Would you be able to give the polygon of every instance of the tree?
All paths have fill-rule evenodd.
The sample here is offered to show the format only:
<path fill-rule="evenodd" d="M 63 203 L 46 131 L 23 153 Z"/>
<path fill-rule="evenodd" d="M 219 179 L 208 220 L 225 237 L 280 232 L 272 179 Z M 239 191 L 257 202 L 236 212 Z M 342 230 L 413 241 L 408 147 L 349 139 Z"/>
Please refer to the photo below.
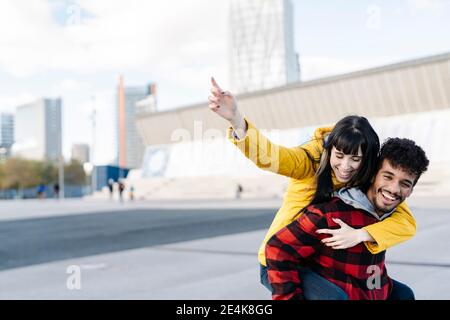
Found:
<path fill-rule="evenodd" d="M 69 164 L 65 165 L 64 172 L 65 179 L 65 183 L 69 184 L 70 185 L 82 185 L 86 184 L 86 177 L 85 172 L 81 163 L 76 160 L 72 159 Z"/>
<path fill-rule="evenodd" d="M 20 158 L 11 158 L 0 164 L 0 189 L 20 189 L 36 187 L 40 184 L 52 184 L 58 182 L 58 167 L 54 162 L 48 161 L 44 161 L 28 160 Z M 84 185 L 86 182 L 86 176 L 82 164 L 75 160 L 71 160 L 71 163 L 65 164 L 64 169 L 65 183 L 71 185 Z"/>
<path fill-rule="evenodd" d="M 58 180 L 58 170 L 56 166 L 53 162 L 49 161 L 45 161 L 43 162 L 39 162 L 38 170 L 41 178 L 41 183 L 46 184 L 51 184 Z"/>
<path fill-rule="evenodd" d="M 19 189 L 33 187 L 37 186 L 40 183 L 41 179 L 38 169 L 38 165 L 37 161 L 27 160 L 19 158 L 9 158 L 3 165 L 3 180 L 2 187 L 8 189 L 10 188 L 15 189 Z"/>

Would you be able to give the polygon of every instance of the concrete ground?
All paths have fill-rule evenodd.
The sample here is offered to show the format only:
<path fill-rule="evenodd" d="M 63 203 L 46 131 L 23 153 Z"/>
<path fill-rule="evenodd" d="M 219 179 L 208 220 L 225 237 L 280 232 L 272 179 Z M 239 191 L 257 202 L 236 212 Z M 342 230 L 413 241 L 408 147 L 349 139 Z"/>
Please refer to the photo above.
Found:
<path fill-rule="evenodd" d="M 259 272 L 256 253 L 268 226 L 281 201 L 274 200 L 206 201 L 176 201 L 124 203 L 75 200 L 59 201 L 0 201 L 0 299 L 251 299 L 270 299 L 270 295 L 259 283 Z M 387 269 L 392 277 L 413 287 L 417 299 L 450 299 L 450 200 L 446 198 L 412 198 L 409 203 L 417 220 L 418 230 L 416 237 L 389 250 L 387 254 Z"/>

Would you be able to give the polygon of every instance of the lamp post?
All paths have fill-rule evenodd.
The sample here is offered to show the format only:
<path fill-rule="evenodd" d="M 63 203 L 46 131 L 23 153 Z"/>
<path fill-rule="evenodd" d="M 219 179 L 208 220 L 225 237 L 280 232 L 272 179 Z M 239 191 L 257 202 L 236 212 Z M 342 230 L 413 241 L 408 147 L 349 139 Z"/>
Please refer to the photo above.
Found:
<path fill-rule="evenodd" d="M 96 138 L 96 113 L 95 100 L 95 96 L 92 96 L 92 112 L 90 117 L 92 122 L 92 141 L 91 152 L 90 157 L 91 155 L 90 163 L 91 167 L 90 172 L 91 170 L 91 181 L 92 195 L 96 190 L 97 182 L 97 178 L 95 164 L 95 160 Z"/>
<path fill-rule="evenodd" d="M 64 191 L 65 193 L 64 174 L 64 157 L 62 153 L 62 151 L 59 156 L 58 163 L 58 167 L 59 175 L 58 173 L 60 190 L 59 195 L 60 199 L 64 199 L 65 196 Z"/>

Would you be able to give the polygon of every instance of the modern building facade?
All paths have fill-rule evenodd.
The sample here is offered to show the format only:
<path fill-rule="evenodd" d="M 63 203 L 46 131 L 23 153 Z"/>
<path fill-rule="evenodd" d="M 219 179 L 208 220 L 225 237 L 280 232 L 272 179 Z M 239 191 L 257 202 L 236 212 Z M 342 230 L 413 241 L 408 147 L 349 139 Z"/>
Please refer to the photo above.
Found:
<path fill-rule="evenodd" d="M 14 115 L 7 113 L 1 113 L 0 116 L 0 160 L 5 159 L 10 156 L 12 146 L 14 142 Z"/>
<path fill-rule="evenodd" d="M 231 0 L 229 22 L 230 27 L 229 42 L 229 71 L 231 90 L 236 93 L 242 93 L 282 86 L 300 80 L 300 68 L 294 44 L 294 32 L 293 7 L 290 0 Z"/>
<path fill-rule="evenodd" d="M 277 130 L 300 128 L 334 123 L 342 117 L 351 114 L 358 114 L 369 118 L 388 117 L 450 109 L 450 53 L 411 60 L 341 75 L 288 85 L 281 87 L 237 96 L 240 111 L 260 129 Z M 138 116 L 138 125 L 146 146 L 172 144 L 179 141 L 173 139 L 173 133 L 183 130 L 184 135 L 200 140 L 203 136 L 195 133 L 200 129 L 202 133 L 217 129 L 223 136 L 229 124 L 207 107 L 208 101 L 158 113 Z M 197 125 L 201 120 L 201 128 Z"/>
<path fill-rule="evenodd" d="M 59 98 L 54 99 L 42 98 L 33 102 L 17 107 L 16 113 L 15 136 L 15 143 L 13 147 L 13 153 L 18 156 L 29 159 L 38 160 L 50 160 L 54 161 L 58 160 L 61 154 L 62 146 L 62 100 Z"/>
<path fill-rule="evenodd" d="M 142 101 L 148 99 L 152 94 L 153 85 L 151 84 L 144 86 L 131 86 L 125 87 L 124 84 L 123 77 L 120 77 L 117 96 L 117 128 L 118 164 L 120 167 L 137 168 L 141 166 L 144 152 L 144 145 L 136 127 L 136 116 L 141 108 L 148 109 L 146 102 L 142 107 Z"/>
<path fill-rule="evenodd" d="M 383 143 L 387 137 L 398 137 L 412 139 L 424 149 L 430 161 L 429 167 L 415 188 L 415 194 L 448 198 L 450 191 L 450 149 L 446 147 L 450 132 L 450 52 L 340 75 L 236 96 L 240 112 L 274 143 L 286 147 L 296 147 L 310 140 L 317 127 L 331 126 L 344 116 L 355 114 L 367 117 Z M 235 198 L 237 182 L 243 186 L 244 197 L 269 198 L 284 196 L 288 181 L 287 177 L 272 174 L 279 169 L 271 167 L 272 172 L 261 170 L 245 157 L 225 136 L 229 123 L 210 110 L 205 102 L 169 111 L 138 115 L 138 123 L 147 147 L 142 169 L 130 171 L 127 183 L 136 186 L 136 197 L 140 199 L 210 198 L 219 196 Z M 258 152 L 262 159 L 268 159 L 277 153 L 276 148 L 268 150 L 265 144 L 257 150 L 253 149 L 246 142 L 245 147 L 252 155 Z M 272 162 L 276 167 L 280 162 Z"/>
<path fill-rule="evenodd" d="M 89 145 L 85 144 L 75 144 L 72 146 L 71 155 L 72 160 L 76 160 L 82 164 L 85 163 L 89 162 L 90 157 L 89 154 Z"/>

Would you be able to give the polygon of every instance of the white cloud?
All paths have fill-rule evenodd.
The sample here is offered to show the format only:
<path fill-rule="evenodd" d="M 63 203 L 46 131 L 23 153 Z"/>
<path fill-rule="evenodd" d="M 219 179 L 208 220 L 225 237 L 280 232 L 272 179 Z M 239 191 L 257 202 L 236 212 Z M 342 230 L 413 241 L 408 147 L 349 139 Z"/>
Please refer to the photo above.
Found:
<path fill-rule="evenodd" d="M 74 79 L 68 78 L 67 78 L 63 80 L 61 84 L 61 89 L 65 91 L 70 91 L 79 90 L 82 86 L 82 84 L 78 81 Z"/>
<path fill-rule="evenodd" d="M 0 39 L 0 45 L 1 51 L 0 60 L 0 64 L 6 71 L 18 76 L 23 76 L 28 75 L 37 70 L 41 64 L 46 65 L 50 63 L 50 50 L 53 45 L 49 46 L 50 39 L 57 38 L 55 25 L 51 17 L 51 11 L 48 2 L 42 1 L 25 1 L 0 1 L 0 28 L 2 31 Z"/>
<path fill-rule="evenodd" d="M 92 102 L 89 96 L 96 96 L 97 118 L 97 163 L 107 163 L 114 155 L 114 118 L 112 112 L 115 102 L 115 81 L 107 80 L 108 75 L 116 76 L 120 73 L 124 74 L 126 82 L 137 73 L 148 73 L 148 81 L 157 81 L 160 105 L 175 107 L 198 101 L 198 92 L 205 88 L 205 101 L 208 93 L 210 75 L 225 79 L 226 71 L 228 2 L 221 0 L 177 0 L 155 1 L 129 0 L 77 0 L 73 1 L 1 0 L 0 5 L 0 71 L 4 71 L 7 75 L 26 80 L 38 75 L 45 75 L 47 80 L 34 94 L 46 96 L 62 96 L 64 109 L 64 154 L 70 155 L 71 144 L 78 142 L 91 142 L 92 136 L 89 118 Z M 28 102 L 38 97 L 31 94 L 12 96 L 0 95 L 2 110 L 9 105 L 12 112 L 17 105 Z M 103 73 L 103 81 L 98 77 L 98 73 Z M 58 12 L 59 16 L 55 17 L 53 12 Z M 110 90 L 101 91 L 111 86 Z"/>
<path fill-rule="evenodd" d="M 408 0 L 408 2 L 409 6 L 416 10 L 426 10 L 424 9 L 433 10 L 438 10 L 446 6 L 450 5 L 450 1 L 446 0 Z"/>
<path fill-rule="evenodd" d="M 64 78 L 62 81 L 57 84 L 53 85 L 49 91 L 50 96 L 64 96 L 68 94 L 72 94 L 80 91 L 81 90 L 85 90 L 89 87 L 87 85 L 82 83 L 78 80 L 73 78 Z"/>
<path fill-rule="evenodd" d="M 39 97 L 31 93 L 18 93 L 20 94 L 9 95 L 1 94 L 0 97 L 0 112 L 5 112 L 14 113 L 16 109 L 16 107 L 33 101 L 34 100 L 38 99 Z"/>
<path fill-rule="evenodd" d="M 61 11 L 67 17 L 62 17 L 65 24 L 58 24 L 51 14 L 52 8 L 50 2 L 42 1 L 7 0 L 0 3 L 0 27 L 3 33 L 0 39 L 2 50 L 0 65 L 8 72 L 16 76 L 25 76 L 48 70 L 65 70 L 88 73 L 92 73 L 99 70 L 113 70 L 136 69 L 160 72 L 162 66 L 170 62 L 172 67 L 203 63 L 218 64 L 226 58 L 226 34 L 227 2 L 216 0 L 199 0 L 181 1 L 177 0 L 155 1 L 127 0 L 128 1 L 88 0 L 80 0 Z M 217 59 L 208 58 L 212 56 Z"/>

